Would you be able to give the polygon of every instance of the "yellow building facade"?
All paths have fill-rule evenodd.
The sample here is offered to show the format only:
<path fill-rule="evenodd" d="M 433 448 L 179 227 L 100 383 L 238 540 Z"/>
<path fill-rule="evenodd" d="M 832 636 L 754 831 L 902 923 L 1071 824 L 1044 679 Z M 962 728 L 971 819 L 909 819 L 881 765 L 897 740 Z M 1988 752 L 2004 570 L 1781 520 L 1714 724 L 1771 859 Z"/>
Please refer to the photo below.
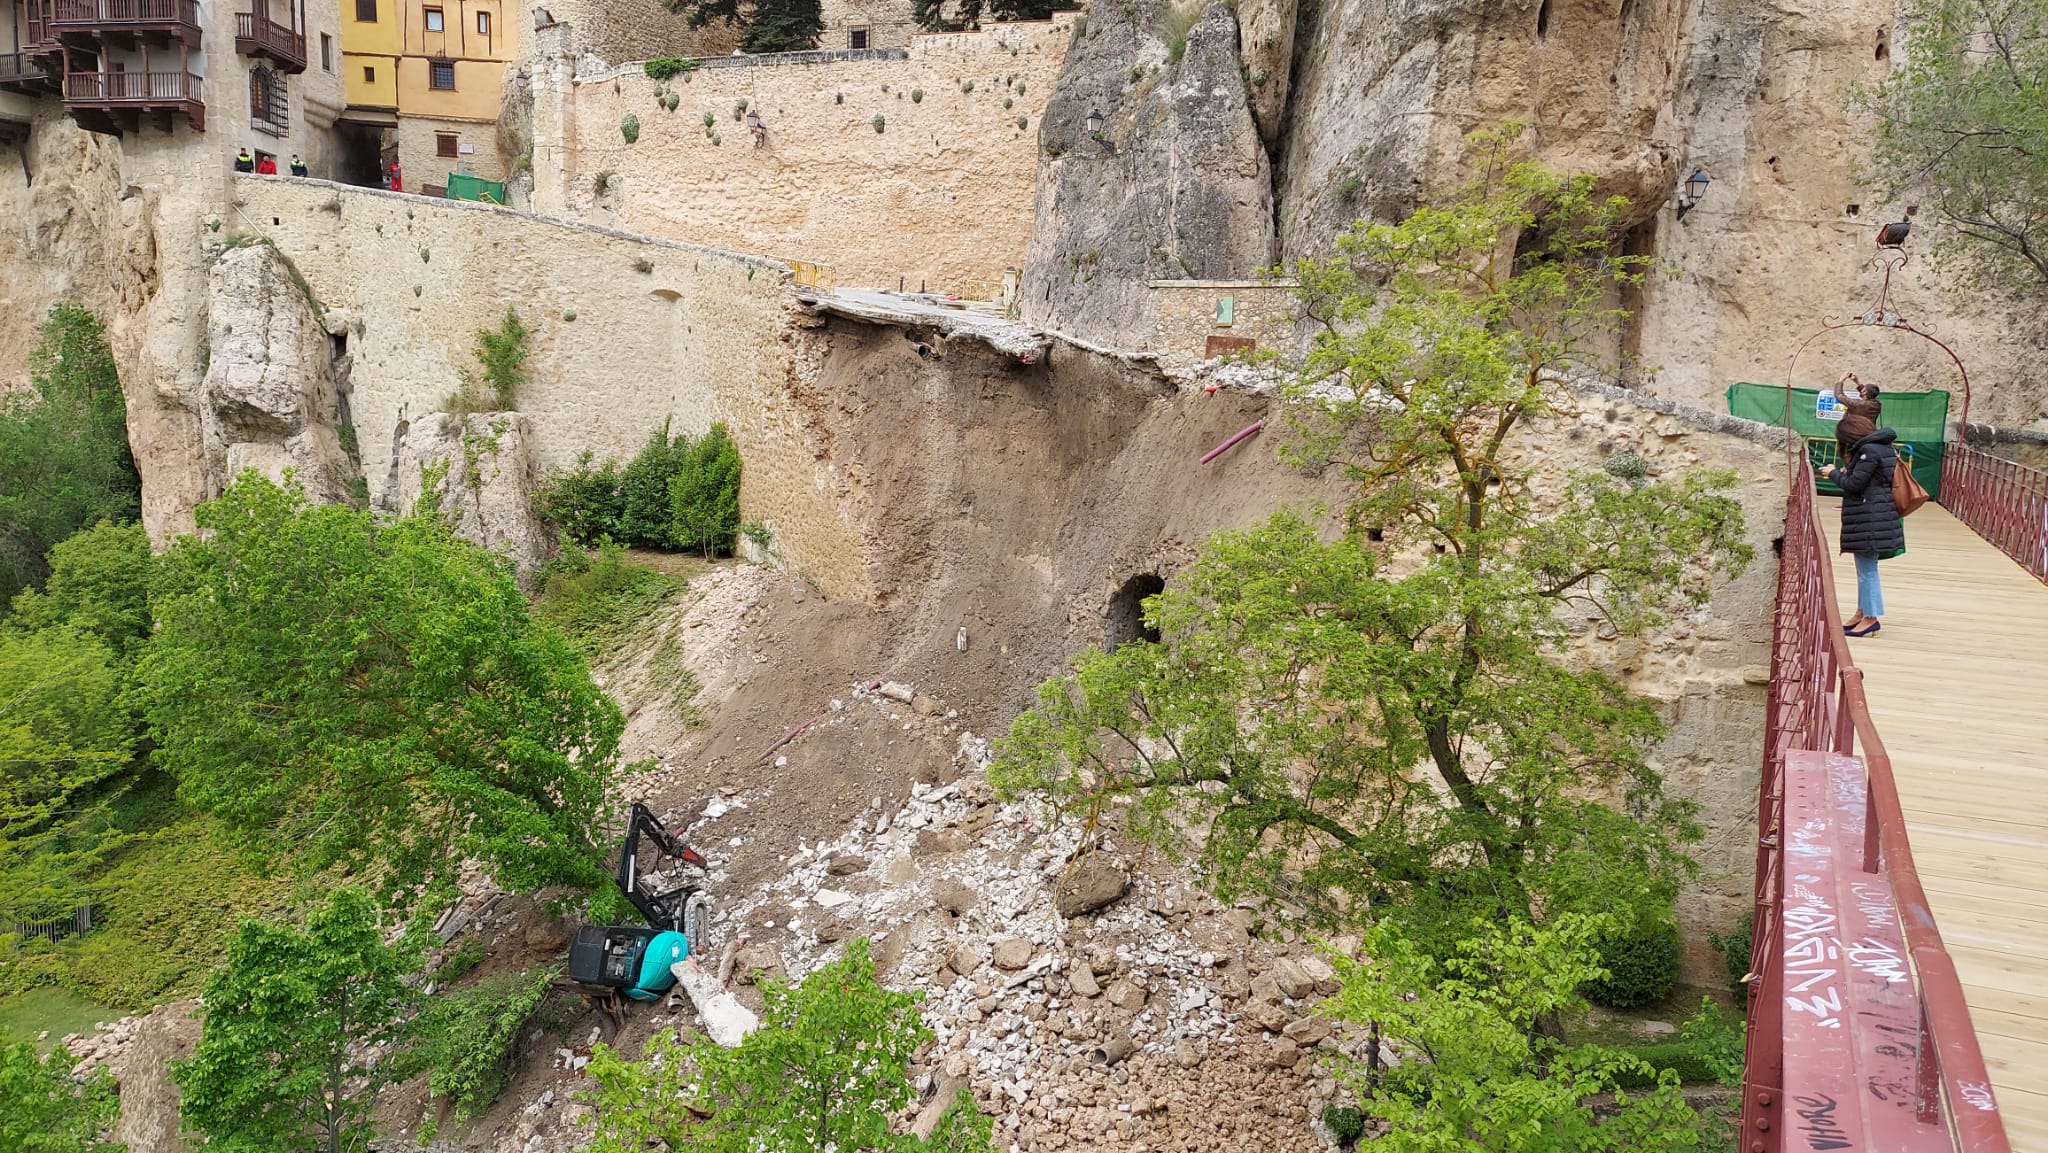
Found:
<path fill-rule="evenodd" d="M 357 182 L 369 183 L 396 161 L 407 192 L 445 186 L 448 174 L 456 172 L 503 181 L 510 159 L 499 154 L 496 131 L 506 66 L 518 50 L 515 7 L 500 0 L 339 0 L 348 121 L 359 127 Z M 367 163 L 369 134 L 376 134 L 376 163 Z"/>

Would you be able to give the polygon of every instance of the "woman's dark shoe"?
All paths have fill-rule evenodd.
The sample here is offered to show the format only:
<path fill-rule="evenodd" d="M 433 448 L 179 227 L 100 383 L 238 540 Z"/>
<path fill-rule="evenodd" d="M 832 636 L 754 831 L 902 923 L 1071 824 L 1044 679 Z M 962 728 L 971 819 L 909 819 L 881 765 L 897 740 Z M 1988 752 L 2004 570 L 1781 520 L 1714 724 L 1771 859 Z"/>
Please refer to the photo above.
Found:
<path fill-rule="evenodd" d="M 1865 637 L 1877 633 L 1881 627 L 1881 621 L 1873 618 L 1860 628 L 1845 629 L 1846 635 L 1852 637 Z"/>

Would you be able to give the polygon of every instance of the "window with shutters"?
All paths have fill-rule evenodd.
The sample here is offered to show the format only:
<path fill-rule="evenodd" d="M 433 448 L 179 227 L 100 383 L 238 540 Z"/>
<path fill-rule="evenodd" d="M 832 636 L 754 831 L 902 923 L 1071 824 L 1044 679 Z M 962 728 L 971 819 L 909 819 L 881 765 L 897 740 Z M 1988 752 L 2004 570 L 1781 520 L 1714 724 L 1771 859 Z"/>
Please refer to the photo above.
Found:
<path fill-rule="evenodd" d="M 289 110 L 285 79 L 268 67 L 257 66 L 250 72 L 250 112 L 252 129 L 274 135 L 283 135 L 288 132 Z"/>

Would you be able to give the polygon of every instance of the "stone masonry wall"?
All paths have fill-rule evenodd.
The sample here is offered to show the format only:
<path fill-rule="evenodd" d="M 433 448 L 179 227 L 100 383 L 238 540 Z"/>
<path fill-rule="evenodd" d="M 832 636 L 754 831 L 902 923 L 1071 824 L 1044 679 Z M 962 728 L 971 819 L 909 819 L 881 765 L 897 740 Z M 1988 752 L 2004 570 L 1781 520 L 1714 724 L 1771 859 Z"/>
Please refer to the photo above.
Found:
<path fill-rule="evenodd" d="M 535 210 L 681 240 L 831 265 L 841 285 L 918 288 L 990 298 L 998 291 L 1005 269 L 1021 267 L 1032 225 L 1039 115 L 1063 60 L 1074 17 L 1062 13 L 1050 21 L 996 25 L 982 32 L 915 36 L 909 49 L 708 58 L 693 72 L 658 84 L 636 63 L 594 72 L 561 56 L 533 61 Z M 742 103 L 760 116 L 766 135 L 757 146 L 739 110 Z M 638 140 L 628 145 L 620 128 L 628 114 L 640 121 Z M 673 113 L 657 101 L 660 90 L 679 98 Z"/>
<path fill-rule="evenodd" d="M 536 218 L 506 209 L 299 180 L 246 176 L 234 180 L 239 213 L 303 271 L 352 361 L 350 406 L 372 499 L 394 487 L 393 446 L 414 419 L 442 410 L 472 358 L 473 334 L 515 308 L 531 334 L 530 381 L 515 406 L 526 417 L 528 451 L 542 469 L 572 464 L 580 452 L 629 457 L 664 420 L 694 434 L 721 420 L 728 423 L 745 460 L 741 515 L 770 525 L 781 557 L 833 595 L 864 597 L 868 582 L 849 531 L 815 469 L 819 454 L 792 393 L 787 334 L 792 299 L 786 268 L 766 260 Z"/>
<path fill-rule="evenodd" d="M 1155 354 L 1168 369 L 1184 370 L 1205 357 L 1209 337 L 1253 339 L 1260 350 L 1277 349 L 1288 351 L 1294 331 L 1295 302 L 1292 284 L 1253 281 L 1152 281 L 1146 298 L 1145 327 L 1138 350 Z M 1219 299 L 1227 297 L 1233 301 L 1231 324 L 1218 324 Z"/>

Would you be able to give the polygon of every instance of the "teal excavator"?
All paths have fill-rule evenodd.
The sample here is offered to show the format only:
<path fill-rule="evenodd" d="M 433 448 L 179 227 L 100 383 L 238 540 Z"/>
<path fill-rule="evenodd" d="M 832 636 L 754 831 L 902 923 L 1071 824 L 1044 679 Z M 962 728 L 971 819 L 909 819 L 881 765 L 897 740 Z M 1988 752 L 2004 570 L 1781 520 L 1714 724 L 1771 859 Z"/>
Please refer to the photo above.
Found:
<path fill-rule="evenodd" d="M 706 860 L 671 831 L 642 803 L 634 802 L 614 875 L 623 894 L 648 922 L 645 926 L 583 926 L 571 946 L 568 975 L 616 1016 L 618 996 L 640 1001 L 656 1001 L 674 985 L 673 964 L 703 953 L 710 912 L 709 898 L 697 884 L 658 888 L 647 879 L 662 872 L 669 863 L 707 870 Z M 642 868 L 641 853 L 650 846 L 658 856 L 652 868 Z"/>

